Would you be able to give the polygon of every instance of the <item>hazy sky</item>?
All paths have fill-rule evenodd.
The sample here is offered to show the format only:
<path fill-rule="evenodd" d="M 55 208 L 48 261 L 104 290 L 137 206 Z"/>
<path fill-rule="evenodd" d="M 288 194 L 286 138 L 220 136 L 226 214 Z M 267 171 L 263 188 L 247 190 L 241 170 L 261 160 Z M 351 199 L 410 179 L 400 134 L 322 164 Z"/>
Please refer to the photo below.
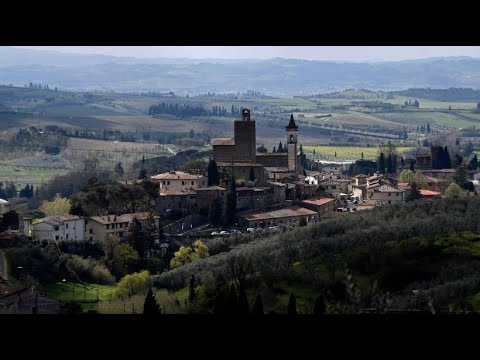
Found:
<path fill-rule="evenodd" d="M 352 46 L 43 46 L 23 46 L 17 48 L 24 48 L 50 50 L 72 53 L 89 54 L 102 54 L 127 57 L 148 58 L 164 57 L 173 58 L 193 58 L 197 59 L 210 58 L 241 59 L 264 59 L 277 57 L 316 60 L 361 61 L 390 61 L 434 57 L 457 56 L 468 56 L 480 58 L 480 47 L 456 46 Z"/>

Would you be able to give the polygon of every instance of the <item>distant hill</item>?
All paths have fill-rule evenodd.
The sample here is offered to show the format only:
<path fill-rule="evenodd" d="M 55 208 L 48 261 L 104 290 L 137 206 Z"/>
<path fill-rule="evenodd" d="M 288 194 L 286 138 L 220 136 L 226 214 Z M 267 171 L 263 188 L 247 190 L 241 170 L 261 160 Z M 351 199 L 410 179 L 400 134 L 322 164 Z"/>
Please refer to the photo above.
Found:
<path fill-rule="evenodd" d="M 413 88 L 448 88 L 452 87 L 480 89 L 480 59 L 466 57 L 438 58 L 392 62 L 368 63 L 355 63 L 324 61 L 313 61 L 277 58 L 268 60 L 170 59 L 139 59 L 99 55 L 62 54 L 57 52 L 19 49 L 0 47 L 0 84 L 12 84 L 22 86 L 31 82 L 45 84 L 65 90 L 111 90 L 125 92 L 164 92 L 172 91 L 180 95 L 188 94 L 242 92 L 253 90 L 276 96 L 308 95 L 339 91 L 350 88 L 392 91 Z"/>
<path fill-rule="evenodd" d="M 480 101 L 480 90 L 476 90 L 469 88 L 451 88 L 445 89 L 415 88 L 401 91 L 394 92 L 396 94 L 409 97 L 440 101 Z"/>

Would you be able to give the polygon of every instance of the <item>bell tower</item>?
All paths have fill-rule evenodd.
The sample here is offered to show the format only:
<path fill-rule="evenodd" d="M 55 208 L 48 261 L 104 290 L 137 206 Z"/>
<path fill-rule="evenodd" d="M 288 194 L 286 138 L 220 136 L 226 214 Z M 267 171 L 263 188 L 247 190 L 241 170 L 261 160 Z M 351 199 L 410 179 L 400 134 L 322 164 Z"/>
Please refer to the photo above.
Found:
<path fill-rule="evenodd" d="M 288 126 L 286 127 L 287 137 L 287 141 L 288 163 L 288 170 L 296 172 L 298 171 L 298 158 L 297 139 L 298 127 L 295 123 L 294 117 L 292 113 L 290 119 Z"/>

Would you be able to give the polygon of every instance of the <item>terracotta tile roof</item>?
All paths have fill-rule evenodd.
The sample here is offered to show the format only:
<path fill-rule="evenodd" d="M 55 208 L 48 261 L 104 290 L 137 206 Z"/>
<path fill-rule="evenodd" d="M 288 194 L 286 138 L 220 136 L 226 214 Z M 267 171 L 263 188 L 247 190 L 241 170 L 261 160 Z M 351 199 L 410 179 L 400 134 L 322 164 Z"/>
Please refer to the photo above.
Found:
<path fill-rule="evenodd" d="M 215 146 L 220 145 L 230 145 L 230 146 L 234 145 L 234 140 L 230 139 L 212 139 L 211 143 Z"/>
<path fill-rule="evenodd" d="M 317 199 L 313 199 L 303 200 L 303 203 L 311 204 L 316 205 L 322 205 L 335 201 L 335 199 L 331 198 L 319 198 Z"/>
<path fill-rule="evenodd" d="M 240 216 L 247 220 L 263 220 L 280 218 L 302 216 L 307 216 L 316 215 L 317 212 L 301 207 L 297 206 L 293 206 L 282 209 L 266 212 L 256 212 L 247 214 Z"/>
<path fill-rule="evenodd" d="M 368 178 L 369 176 L 364 174 L 360 174 L 356 176 L 354 177 L 356 178 Z"/>
<path fill-rule="evenodd" d="M 265 170 L 268 172 L 292 172 L 287 168 L 289 167 L 265 167 Z"/>
<path fill-rule="evenodd" d="M 425 176 L 425 177 L 427 181 L 427 182 L 431 182 L 438 183 L 446 182 L 449 180 L 444 179 L 436 178 L 428 176 Z"/>
<path fill-rule="evenodd" d="M 218 186 L 208 186 L 210 187 L 196 188 L 195 189 L 196 192 L 201 191 L 225 191 L 226 189 L 222 187 Z"/>
<path fill-rule="evenodd" d="M 382 185 L 380 186 L 373 191 L 382 192 L 402 192 L 405 190 L 401 190 L 393 187 L 389 185 Z"/>
<path fill-rule="evenodd" d="M 62 222 L 67 221 L 76 220 L 80 219 L 80 217 L 76 215 L 68 214 L 61 214 L 59 215 L 54 215 L 39 219 L 39 222 L 45 222 L 49 221 Z"/>
<path fill-rule="evenodd" d="M 151 177 L 152 179 L 157 180 L 197 180 L 206 176 L 201 175 L 191 174 L 185 172 L 179 171 L 171 171 L 173 172 L 168 172 L 156 175 Z"/>
<path fill-rule="evenodd" d="M 440 196 L 441 194 L 440 192 L 430 191 L 432 190 L 421 189 L 420 192 L 421 196 L 428 197 Z"/>
<path fill-rule="evenodd" d="M 135 218 L 139 220 L 145 220 L 149 217 L 150 213 L 148 212 L 141 212 L 139 213 L 135 213 L 125 214 L 117 216 L 116 215 L 96 216 L 90 217 L 89 219 L 93 220 L 102 224 L 120 223 L 125 222 L 129 223 L 133 221 L 134 217 Z"/>
<path fill-rule="evenodd" d="M 324 181 L 319 184 L 322 185 L 328 185 L 326 186 L 331 185 L 329 186 L 335 185 L 339 185 L 340 183 L 335 180 L 326 180 L 328 181 Z"/>

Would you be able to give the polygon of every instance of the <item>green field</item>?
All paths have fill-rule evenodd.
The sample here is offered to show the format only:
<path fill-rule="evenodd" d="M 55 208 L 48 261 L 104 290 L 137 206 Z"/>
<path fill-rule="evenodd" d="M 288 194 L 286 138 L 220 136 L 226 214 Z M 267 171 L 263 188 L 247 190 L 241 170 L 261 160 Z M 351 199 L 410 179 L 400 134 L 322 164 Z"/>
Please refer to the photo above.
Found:
<path fill-rule="evenodd" d="M 27 184 L 34 185 L 34 187 L 46 182 L 53 177 L 59 175 L 65 175 L 69 170 L 64 169 L 60 169 L 41 167 L 27 167 L 10 165 L 0 164 L 0 182 L 4 182 L 3 183 L 12 181 L 18 189 L 22 188 Z"/>
<path fill-rule="evenodd" d="M 66 283 L 59 282 L 53 285 L 46 285 L 43 290 L 47 295 L 60 301 L 68 302 L 73 301 L 79 303 L 83 310 L 96 310 L 98 302 L 97 299 L 97 288 L 98 290 L 98 301 L 106 301 L 111 300 L 115 286 L 88 284 L 85 288 L 82 284 L 66 282 Z"/>
<path fill-rule="evenodd" d="M 320 146 L 304 145 L 303 149 L 306 154 L 308 158 L 313 159 L 313 151 L 315 148 L 315 159 L 332 160 L 337 160 L 341 161 L 348 160 L 355 160 L 360 159 L 363 151 L 364 159 L 369 160 L 374 160 L 378 157 L 379 147 L 369 147 L 347 146 Z M 408 147 L 398 147 L 397 150 L 400 155 L 404 154 L 410 151 L 412 149 Z M 335 152 L 337 156 L 335 159 Z"/>

